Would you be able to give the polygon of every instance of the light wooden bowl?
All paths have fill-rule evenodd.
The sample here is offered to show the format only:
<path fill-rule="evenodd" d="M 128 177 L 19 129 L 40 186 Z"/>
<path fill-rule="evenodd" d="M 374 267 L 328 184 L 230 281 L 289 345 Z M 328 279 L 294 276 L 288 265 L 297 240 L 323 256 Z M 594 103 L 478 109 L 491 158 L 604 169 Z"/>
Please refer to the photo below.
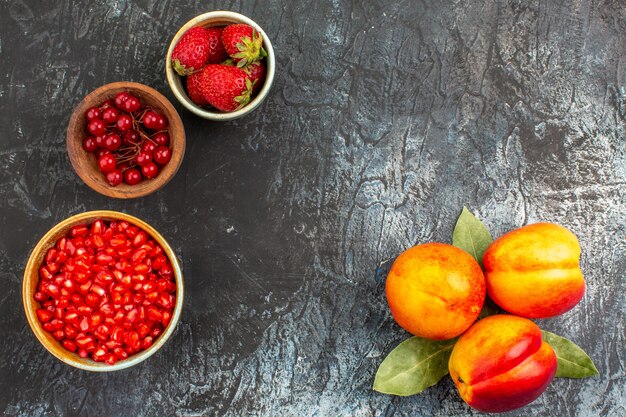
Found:
<path fill-rule="evenodd" d="M 243 117 L 258 107 L 266 98 L 271 88 L 275 73 L 275 57 L 273 47 L 267 35 L 259 25 L 251 19 L 238 13 L 227 11 L 213 11 L 195 17 L 182 26 L 170 43 L 166 58 L 166 77 L 171 90 L 182 105 L 195 114 L 203 118 L 214 121 L 229 121 Z M 251 25 L 263 38 L 263 46 L 267 52 L 266 63 L 267 68 L 265 81 L 260 91 L 247 105 L 240 109 L 232 112 L 222 112 L 201 107 L 197 105 L 189 98 L 183 85 L 183 78 L 176 73 L 172 66 L 171 57 L 174 47 L 185 32 L 195 26 L 224 26 L 241 23 Z"/>
<path fill-rule="evenodd" d="M 108 372 L 124 369 L 137 364 L 147 359 L 159 350 L 173 333 L 181 315 L 183 305 L 184 287 L 182 272 L 175 254 L 165 239 L 151 226 L 139 219 L 124 213 L 112 211 L 92 211 L 73 216 L 59 223 L 49 230 L 33 249 L 26 266 L 24 275 L 22 293 L 23 302 L 28 322 L 36 337 L 49 352 L 63 362 L 74 367 L 85 370 L 99 372 Z M 89 358 L 82 358 L 66 349 L 49 333 L 43 329 L 35 311 L 42 306 L 33 299 L 39 280 L 39 269 L 48 250 L 56 244 L 57 240 L 66 235 L 73 226 L 82 224 L 91 223 L 97 219 L 108 220 L 124 220 L 140 228 L 148 234 L 159 244 L 170 261 L 174 272 L 176 287 L 176 304 L 173 311 L 172 318 L 168 326 L 150 348 L 137 353 L 124 360 L 119 361 L 112 365 L 94 361 Z"/>
<path fill-rule="evenodd" d="M 85 183 L 94 190 L 104 195 L 111 197 L 125 199 L 141 197 L 156 191 L 166 185 L 174 176 L 178 170 L 184 157 L 186 142 L 184 127 L 181 119 L 176 110 L 167 98 L 152 88 L 142 84 L 131 82 L 114 82 L 100 87 L 86 96 L 75 108 L 68 125 L 66 138 L 68 154 L 74 170 Z M 172 156 L 170 161 L 154 179 L 145 179 L 136 185 L 130 185 L 123 183 L 115 187 L 110 186 L 99 169 L 95 155 L 84 150 L 82 146 L 83 139 L 89 135 L 86 130 L 87 122 L 85 114 L 90 107 L 99 105 L 108 99 L 113 99 L 116 94 L 123 91 L 130 92 L 141 100 L 143 106 L 153 108 L 168 118 L 169 125 L 170 147 L 172 151 Z"/>

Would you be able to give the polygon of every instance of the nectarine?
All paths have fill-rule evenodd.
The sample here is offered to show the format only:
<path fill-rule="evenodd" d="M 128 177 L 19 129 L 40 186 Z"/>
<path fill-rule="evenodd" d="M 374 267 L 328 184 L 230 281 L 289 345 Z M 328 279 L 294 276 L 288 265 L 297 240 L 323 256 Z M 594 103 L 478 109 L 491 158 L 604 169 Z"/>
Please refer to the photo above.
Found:
<path fill-rule="evenodd" d="M 399 325 L 416 336 L 437 340 L 449 339 L 457 336 L 469 328 L 479 315 L 484 301 L 486 292 L 485 281 L 481 268 L 474 258 L 464 251 L 451 245 L 440 243 L 427 243 L 410 248 L 397 257 L 388 275 L 386 283 L 386 295 L 392 315 Z"/>

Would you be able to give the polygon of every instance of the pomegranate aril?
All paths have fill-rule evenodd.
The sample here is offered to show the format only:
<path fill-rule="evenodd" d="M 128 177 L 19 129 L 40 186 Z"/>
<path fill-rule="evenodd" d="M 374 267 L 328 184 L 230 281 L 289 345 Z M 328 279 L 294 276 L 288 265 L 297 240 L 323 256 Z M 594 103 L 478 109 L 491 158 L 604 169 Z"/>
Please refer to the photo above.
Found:
<path fill-rule="evenodd" d="M 41 278 L 45 280 L 49 280 L 53 278 L 53 274 L 50 271 L 47 266 L 42 266 L 39 270 L 40 279 Z"/>
<path fill-rule="evenodd" d="M 120 347 L 117 347 L 113 349 L 113 352 L 118 358 L 123 360 L 124 359 L 128 358 L 129 355 L 128 354 L 124 349 Z"/>
<path fill-rule="evenodd" d="M 162 315 L 162 319 L 161 323 L 165 329 L 168 326 L 170 321 L 172 317 L 172 313 L 168 310 L 165 310 Z"/>
<path fill-rule="evenodd" d="M 60 341 L 65 338 L 65 334 L 63 330 L 60 329 L 53 332 L 52 331 L 52 335 L 56 340 Z"/>
<path fill-rule="evenodd" d="M 36 310 L 36 313 L 40 321 L 40 322 L 44 323 L 48 322 L 54 317 L 53 313 L 47 310 L 41 308 Z"/>
<path fill-rule="evenodd" d="M 107 325 L 103 324 L 101 324 L 95 329 L 94 334 L 97 338 L 103 341 L 107 341 L 109 338 L 110 329 Z"/>
<path fill-rule="evenodd" d="M 69 323 L 74 323 L 79 318 L 79 314 L 76 312 L 67 312 L 65 316 L 65 321 Z"/>
<path fill-rule="evenodd" d="M 74 339 L 76 336 L 78 332 L 76 328 L 74 326 L 70 325 L 66 325 L 64 328 L 65 336 L 68 339 Z"/>
<path fill-rule="evenodd" d="M 88 330 L 89 330 L 89 321 L 87 317 L 86 316 L 82 318 L 79 324 L 79 329 L 84 332 Z"/>
<path fill-rule="evenodd" d="M 40 291 L 38 291 L 34 293 L 33 297 L 35 301 L 42 302 L 48 299 L 48 296 L 42 292 Z"/>
<path fill-rule="evenodd" d="M 142 348 L 144 349 L 148 349 L 151 345 L 152 347 L 153 340 L 154 339 L 150 336 L 148 336 L 144 338 L 142 342 Z"/>
<path fill-rule="evenodd" d="M 71 352 L 76 352 L 77 348 L 77 346 L 75 342 L 71 340 L 66 339 L 61 342 L 61 343 L 63 347 L 67 350 Z"/>

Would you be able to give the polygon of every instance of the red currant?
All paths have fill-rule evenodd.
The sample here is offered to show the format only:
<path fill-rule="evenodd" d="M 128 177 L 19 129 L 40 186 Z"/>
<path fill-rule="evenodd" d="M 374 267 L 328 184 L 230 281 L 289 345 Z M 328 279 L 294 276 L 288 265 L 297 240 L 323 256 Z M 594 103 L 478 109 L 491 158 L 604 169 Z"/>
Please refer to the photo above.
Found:
<path fill-rule="evenodd" d="M 110 107 L 113 107 L 114 105 L 113 101 L 110 99 L 106 99 L 100 106 L 100 110 L 101 112 Z"/>
<path fill-rule="evenodd" d="M 123 110 L 123 103 L 128 99 L 129 95 L 127 92 L 120 92 L 115 96 L 114 101 L 115 105 L 118 109 Z"/>
<path fill-rule="evenodd" d="M 164 129 L 167 125 L 167 119 L 153 110 L 148 110 L 145 114 L 143 118 L 143 123 L 146 128 L 153 130 L 160 130 Z"/>
<path fill-rule="evenodd" d="M 86 137 L 83 141 L 83 149 L 88 152 L 95 152 L 98 148 L 98 146 L 96 142 L 96 138 L 92 136 L 88 136 L 90 137 Z"/>
<path fill-rule="evenodd" d="M 102 120 L 101 120 L 97 118 L 93 118 L 89 123 L 87 128 L 88 128 L 89 133 L 90 133 L 95 136 L 103 135 L 106 131 L 105 125 Z"/>
<path fill-rule="evenodd" d="M 135 159 L 136 163 L 142 166 L 152 162 L 152 154 L 142 151 L 137 155 Z"/>
<path fill-rule="evenodd" d="M 127 98 L 123 103 L 123 109 L 129 113 L 133 113 L 139 110 L 141 106 L 141 102 L 138 98 L 134 96 L 129 94 Z"/>
<path fill-rule="evenodd" d="M 104 147 L 109 150 L 113 151 L 117 149 L 121 146 L 122 141 L 119 135 L 114 133 L 113 133 L 106 135 L 104 138 Z"/>
<path fill-rule="evenodd" d="M 116 161 L 115 157 L 111 154 L 110 153 L 106 153 L 99 157 L 98 162 L 99 167 L 101 171 L 101 172 L 106 173 L 115 170 L 116 166 Z"/>
<path fill-rule="evenodd" d="M 158 173 L 158 168 L 156 164 L 152 162 L 149 162 L 142 166 L 141 169 L 143 176 L 149 179 L 156 177 Z"/>
<path fill-rule="evenodd" d="M 125 171 L 124 172 L 124 180 L 127 184 L 131 185 L 135 185 L 142 181 L 142 176 L 139 170 L 135 168 L 131 168 Z"/>
<path fill-rule="evenodd" d="M 121 184 L 123 177 L 122 171 L 119 169 L 115 169 L 111 171 L 106 173 L 106 179 L 109 185 L 114 186 Z"/>
<path fill-rule="evenodd" d="M 153 158 L 155 162 L 161 165 L 165 165 L 170 161 L 171 157 L 171 150 L 167 147 L 163 146 L 159 146 L 154 152 L 153 154 Z"/>
<path fill-rule="evenodd" d="M 118 110 L 113 107 L 108 107 L 103 111 L 102 116 L 102 120 L 107 124 L 114 124 L 117 120 L 119 114 Z"/>
<path fill-rule="evenodd" d="M 137 144 L 141 141 L 141 138 L 138 132 L 134 129 L 129 129 L 122 134 L 122 139 L 124 144 L 129 146 Z"/>
<path fill-rule="evenodd" d="M 88 109 L 86 113 L 86 118 L 90 121 L 94 119 L 98 119 L 101 117 L 101 113 L 99 108 L 97 107 L 92 107 Z"/>
<path fill-rule="evenodd" d="M 142 147 L 142 151 L 151 154 L 153 153 L 157 146 L 152 142 L 148 140 L 148 141 L 145 142 Z"/>
<path fill-rule="evenodd" d="M 170 140 L 169 136 L 167 132 L 158 132 L 151 138 L 153 142 L 157 144 L 158 145 L 164 146 L 168 146 L 170 141 Z"/>
<path fill-rule="evenodd" d="M 96 152 L 96 158 L 99 160 L 101 156 L 106 155 L 104 154 L 109 154 L 111 153 L 108 149 L 104 148 L 99 148 Z"/>
<path fill-rule="evenodd" d="M 132 119 L 130 115 L 126 114 L 123 114 L 118 117 L 116 124 L 117 129 L 122 132 L 126 131 L 132 127 Z"/>

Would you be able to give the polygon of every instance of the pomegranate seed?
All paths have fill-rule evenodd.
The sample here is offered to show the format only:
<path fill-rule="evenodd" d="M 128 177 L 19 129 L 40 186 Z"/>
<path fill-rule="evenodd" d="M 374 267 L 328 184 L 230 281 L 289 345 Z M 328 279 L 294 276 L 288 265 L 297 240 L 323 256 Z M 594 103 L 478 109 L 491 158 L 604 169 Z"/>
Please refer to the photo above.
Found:
<path fill-rule="evenodd" d="M 71 352 L 76 352 L 77 348 L 77 346 L 75 342 L 67 339 L 62 341 L 62 346 L 66 349 Z"/>
<path fill-rule="evenodd" d="M 38 309 L 37 308 L 36 313 L 40 321 L 43 323 L 49 322 L 53 317 L 53 313 L 47 310 L 43 309 Z"/>
<path fill-rule="evenodd" d="M 48 263 L 54 262 L 59 252 L 54 248 L 52 248 L 48 250 L 45 257 L 45 262 Z"/>
<path fill-rule="evenodd" d="M 65 321 L 69 323 L 73 323 L 76 322 L 79 316 L 78 313 L 74 312 L 67 312 L 65 316 Z"/>
<path fill-rule="evenodd" d="M 126 221 L 112 222 L 97 220 L 90 224 L 78 225 L 71 228 L 67 235 L 59 239 L 54 246 L 47 251 L 39 271 L 40 281 L 33 298 L 42 305 L 36 312 L 43 329 L 51 334 L 69 351 L 75 352 L 80 356 L 111 364 L 149 347 L 170 323 L 175 302 L 176 286 L 172 279 L 173 270 L 161 247 L 144 231 Z M 142 145 L 144 150 L 151 151 L 150 146 Z"/>
<path fill-rule="evenodd" d="M 142 323 L 137 326 L 137 331 L 140 338 L 145 338 L 149 333 L 150 335 L 151 328 L 148 324 L 144 323 Z"/>
<path fill-rule="evenodd" d="M 70 325 L 66 325 L 64 328 L 65 336 L 68 339 L 73 339 L 76 337 L 77 333 L 77 329 L 74 327 Z"/>
<path fill-rule="evenodd" d="M 142 346 L 143 349 L 147 349 L 151 346 L 153 342 L 153 338 L 150 336 L 148 336 L 143 339 Z"/>
<path fill-rule="evenodd" d="M 88 227 L 85 225 L 77 225 L 79 226 L 75 226 L 70 229 L 70 235 L 73 237 L 86 236 L 89 231 Z"/>
<path fill-rule="evenodd" d="M 80 330 L 84 332 L 88 330 L 89 330 L 89 322 L 87 317 L 83 317 L 83 318 L 80 322 L 79 326 Z"/>
<path fill-rule="evenodd" d="M 129 355 L 128 354 L 124 349 L 120 347 L 117 347 L 113 349 L 113 352 L 118 358 L 123 360 L 124 359 L 128 358 Z"/>

